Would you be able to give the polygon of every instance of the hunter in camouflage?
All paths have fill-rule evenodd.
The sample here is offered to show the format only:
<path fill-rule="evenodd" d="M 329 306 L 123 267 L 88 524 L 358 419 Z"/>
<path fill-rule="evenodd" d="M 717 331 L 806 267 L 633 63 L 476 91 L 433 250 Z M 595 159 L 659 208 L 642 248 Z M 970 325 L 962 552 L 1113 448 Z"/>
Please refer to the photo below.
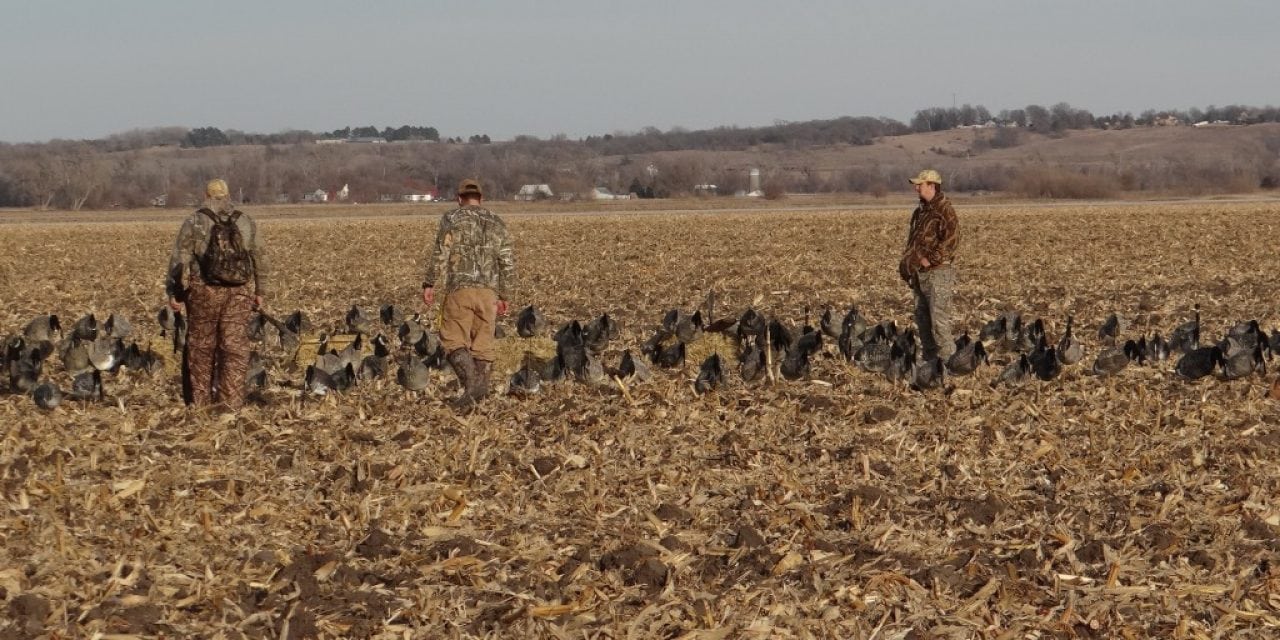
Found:
<path fill-rule="evenodd" d="M 440 222 L 423 286 L 423 301 L 429 306 L 433 304 L 436 283 L 443 276 L 445 297 L 442 303 L 441 341 L 463 390 L 455 404 L 458 408 L 469 408 L 488 394 L 490 368 L 495 357 L 495 336 L 497 316 L 506 314 L 515 278 L 514 257 L 511 239 L 504 222 L 496 215 L 480 205 L 483 197 L 478 181 L 469 179 L 460 184 L 457 193 L 459 207 L 444 214 Z"/>
<path fill-rule="evenodd" d="M 225 181 L 217 179 L 208 182 L 204 206 L 187 218 L 180 230 L 169 263 L 165 284 L 170 306 L 177 312 L 185 307 L 188 318 L 188 333 L 182 366 L 184 399 L 190 405 L 203 406 L 219 403 L 228 410 L 236 410 L 244 404 L 245 384 L 251 347 L 248 328 L 253 309 L 262 305 L 268 270 L 266 254 L 254 220 L 243 212 L 235 221 L 243 244 L 253 258 L 253 278 L 243 285 L 226 286 L 206 282 L 201 270 L 201 260 L 208 248 L 214 218 L 228 219 L 235 210 Z"/>
<path fill-rule="evenodd" d="M 927 360 L 938 356 L 945 362 L 955 350 L 951 327 L 951 312 L 955 275 L 953 262 L 958 242 L 958 220 L 951 202 L 942 192 L 940 174 L 934 170 L 925 170 L 910 180 L 921 202 L 912 214 L 907 243 L 899 267 L 900 276 L 911 286 L 915 299 L 915 319 L 922 346 L 923 355 Z"/>

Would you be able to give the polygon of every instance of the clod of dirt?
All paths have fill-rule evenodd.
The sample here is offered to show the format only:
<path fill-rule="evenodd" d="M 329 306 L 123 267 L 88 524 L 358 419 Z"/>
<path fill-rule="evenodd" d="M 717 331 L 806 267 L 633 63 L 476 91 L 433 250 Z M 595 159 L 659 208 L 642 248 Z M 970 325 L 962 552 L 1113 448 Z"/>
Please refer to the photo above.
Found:
<path fill-rule="evenodd" d="M 669 568 L 656 558 L 648 558 L 631 573 L 630 583 L 638 585 L 646 585 L 651 592 L 660 588 L 666 583 Z"/>
<path fill-rule="evenodd" d="M 750 526 L 744 525 L 737 528 L 731 537 L 730 546 L 734 548 L 740 548 L 753 549 L 758 548 L 764 545 L 765 541 L 762 535 L 754 528 Z"/>
<path fill-rule="evenodd" d="M 535 459 L 532 464 L 535 471 L 541 476 L 545 476 L 553 472 L 560 466 L 560 462 L 558 458 L 549 456 L 544 456 Z"/>
<path fill-rule="evenodd" d="M 686 523 L 693 521 L 693 515 L 688 511 L 676 505 L 669 503 L 662 503 L 654 513 L 655 516 L 664 521 L 671 522 L 682 522 Z"/>
<path fill-rule="evenodd" d="M 891 420 L 897 417 L 898 413 L 894 408 L 884 405 L 878 405 L 866 411 L 863 416 L 864 423 L 869 424 L 876 424 Z"/>
<path fill-rule="evenodd" d="M 10 617 L 16 624 L 20 632 L 32 637 L 42 632 L 45 628 L 44 622 L 51 612 L 51 607 L 48 601 L 34 594 L 24 594 L 17 597 L 9 604 L 8 611 Z"/>

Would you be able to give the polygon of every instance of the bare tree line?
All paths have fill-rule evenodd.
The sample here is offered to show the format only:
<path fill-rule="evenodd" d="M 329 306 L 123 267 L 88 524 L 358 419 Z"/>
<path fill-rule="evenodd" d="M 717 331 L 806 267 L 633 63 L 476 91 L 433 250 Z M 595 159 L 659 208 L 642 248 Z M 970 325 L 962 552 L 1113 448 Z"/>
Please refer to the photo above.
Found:
<path fill-rule="evenodd" d="M 490 145 L 487 135 L 472 135 L 468 144 L 455 137 L 439 143 L 424 140 L 435 134 L 430 127 L 386 128 L 421 140 L 382 144 L 313 144 L 318 134 L 302 131 L 265 136 L 200 129 L 196 138 L 203 141 L 226 139 L 233 144 L 182 145 L 196 130 L 169 128 L 133 131 L 94 141 L 54 141 L 37 144 L 0 144 L 0 205 L 66 209 L 190 205 L 208 177 L 227 177 L 237 198 L 252 203 L 295 202 L 314 190 L 335 191 L 349 184 L 351 201 L 372 202 L 414 191 L 438 191 L 443 195 L 464 176 L 485 176 L 490 198 L 509 199 L 522 185 L 548 183 L 556 193 L 585 194 L 595 187 L 656 197 L 694 195 L 694 185 L 716 184 L 721 195 L 748 190 L 747 169 L 760 168 L 766 193 L 854 192 L 881 195 L 898 188 L 924 162 L 949 174 L 948 189 L 960 191 L 1008 191 L 1034 197 L 1104 197 L 1128 190 L 1191 193 L 1234 192 L 1280 187 L 1280 132 L 1259 133 L 1257 146 L 1233 151 L 1229 160 L 1188 155 L 1147 157 L 1076 166 L 1044 161 L 1000 162 L 984 158 L 986 151 L 1020 145 L 1030 136 L 1053 135 L 1080 127 L 1124 128 L 1175 119 L 1247 122 L 1280 120 L 1280 109 L 1230 107 L 1098 118 L 1065 104 L 991 113 L 982 106 L 920 110 L 910 126 L 884 118 L 844 118 L 748 128 L 726 127 L 702 131 L 654 130 L 573 140 L 561 135 L 545 141 L 529 136 Z M 929 156 L 835 168 L 807 164 L 802 154 L 772 152 L 836 145 L 859 145 L 920 130 L 980 125 L 967 149 L 934 151 Z M 370 127 L 338 130 L 327 136 L 376 131 Z"/>

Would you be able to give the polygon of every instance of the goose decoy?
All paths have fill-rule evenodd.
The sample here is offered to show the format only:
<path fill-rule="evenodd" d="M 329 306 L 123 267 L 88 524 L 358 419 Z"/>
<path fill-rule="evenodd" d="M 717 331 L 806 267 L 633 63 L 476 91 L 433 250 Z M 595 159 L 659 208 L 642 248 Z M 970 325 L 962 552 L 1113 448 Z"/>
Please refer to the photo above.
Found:
<path fill-rule="evenodd" d="M 253 342 L 261 342 L 265 340 L 266 336 L 266 328 L 269 323 L 266 318 L 264 313 L 258 311 L 251 314 L 247 329 L 248 338 Z"/>
<path fill-rule="evenodd" d="M 1197 303 L 1194 307 L 1194 319 L 1179 326 L 1171 333 L 1168 341 L 1171 352 L 1187 354 L 1199 348 L 1200 334 L 1200 308 Z"/>
<path fill-rule="evenodd" d="M 312 324 L 306 316 L 301 310 L 296 310 L 284 319 L 284 324 L 292 333 L 300 335 L 303 333 L 312 329 Z"/>
<path fill-rule="evenodd" d="M 1267 344 L 1267 339 L 1257 320 L 1244 321 L 1236 324 L 1228 331 L 1227 337 L 1236 339 L 1240 346 L 1247 350 L 1252 350 L 1255 346 Z"/>
<path fill-rule="evenodd" d="M 1168 359 L 1170 355 L 1170 347 L 1168 343 L 1157 330 L 1152 339 L 1146 342 L 1144 350 L 1144 356 L 1147 361 L 1156 362 L 1161 362 Z"/>
<path fill-rule="evenodd" d="M 328 391 L 343 392 L 356 384 L 357 380 L 356 372 L 353 364 L 349 363 L 344 367 L 333 373 L 322 371 L 314 367 L 309 367 L 307 371 L 306 388 L 311 391 L 313 395 L 325 395 Z"/>
<path fill-rule="evenodd" d="M 383 325 L 387 327 L 397 327 L 403 323 L 405 319 L 405 315 L 404 310 L 392 304 L 384 304 L 379 310 L 379 318 Z"/>
<path fill-rule="evenodd" d="M 841 326 L 836 324 L 831 307 L 827 306 L 820 317 L 819 327 L 821 332 L 825 335 L 834 339 L 838 339 L 843 332 Z"/>
<path fill-rule="evenodd" d="M 1269 349 L 1272 354 L 1276 354 L 1280 353 L 1280 330 L 1273 329 L 1269 337 L 1268 342 Z"/>
<path fill-rule="evenodd" d="M 153 373 L 162 367 L 163 363 L 161 357 L 149 348 L 144 351 L 136 342 L 132 342 L 125 351 L 121 365 L 122 366 L 132 371 L 144 371 L 148 373 Z"/>
<path fill-rule="evenodd" d="M 913 363 L 910 373 L 910 388 L 917 391 L 921 391 L 941 387 L 944 382 L 944 364 L 939 356 L 928 359 L 922 359 Z"/>
<path fill-rule="evenodd" d="M 723 380 L 724 375 L 722 362 L 718 353 L 713 353 L 701 364 L 699 372 L 694 385 L 696 393 L 703 394 L 718 388 Z"/>
<path fill-rule="evenodd" d="M 1198 347 L 1184 354 L 1175 365 L 1175 372 L 1181 377 L 1188 380 L 1196 380 L 1204 377 L 1212 373 L 1214 369 L 1225 364 L 1225 359 L 1220 347 L 1215 345 L 1207 347 Z"/>
<path fill-rule="evenodd" d="M 1084 357 L 1084 349 L 1079 340 L 1075 338 L 1073 331 L 1074 318 L 1070 314 L 1067 318 L 1065 330 L 1057 345 L 1057 357 L 1061 364 L 1066 365 L 1072 365 L 1081 361 Z"/>
<path fill-rule="evenodd" d="M 957 342 L 957 349 L 948 359 L 946 363 L 947 371 L 953 375 L 968 375 L 974 372 L 979 365 L 989 363 L 988 355 L 982 341 L 970 341 L 966 332 Z"/>
<path fill-rule="evenodd" d="M 412 354 L 406 354 L 399 361 L 399 367 L 396 374 L 396 380 L 399 385 L 408 391 L 415 392 L 423 391 L 429 385 L 430 377 L 430 368 L 416 356 Z"/>
<path fill-rule="evenodd" d="M 1093 374 L 1104 377 L 1114 375 L 1126 368 L 1134 360 L 1138 360 L 1144 357 L 1136 342 L 1128 339 L 1121 348 L 1113 346 L 1102 350 L 1095 359 L 1091 370 Z"/>
<path fill-rule="evenodd" d="M 531 352 L 525 351 L 521 367 L 514 372 L 509 382 L 508 393 L 512 395 L 531 395 L 539 393 L 541 389 L 541 370 L 545 367 L 545 363 L 540 362 Z"/>
<path fill-rule="evenodd" d="M 339 359 L 339 369 L 349 365 L 358 366 L 363 356 L 364 346 L 364 333 L 357 333 L 356 337 L 353 341 L 340 351 L 335 352 Z"/>
<path fill-rule="evenodd" d="M 680 341 L 686 343 L 690 343 L 697 340 L 702 336 L 704 325 L 701 310 L 697 310 L 692 315 L 680 317 L 675 326 L 674 332 Z"/>
<path fill-rule="evenodd" d="M 999 346 L 1007 351 L 1017 351 L 1019 342 L 1024 330 L 1024 324 L 1020 313 L 1015 311 L 1007 311 L 1004 315 L 1005 334 L 1001 336 Z"/>
<path fill-rule="evenodd" d="M 768 322 L 767 331 L 768 344 L 775 355 L 782 354 L 794 340 L 792 332 L 775 317 Z"/>
<path fill-rule="evenodd" d="M 978 340 L 984 342 L 998 341 L 1004 338 L 1006 331 L 1006 318 L 1003 314 L 985 323 L 979 333 Z"/>
<path fill-rule="evenodd" d="M 868 324 L 867 320 L 861 315 L 857 307 L 851 307 L 845 315 L 841 322 L 841 335 L 851 334 L 853 337 L 857 337 L 867 330 Z"/>
<path fill-rule="evenodd" d="M 89 358 L 93 367 L 100 371 L 114 372 L 123 361 L 125 347 L 121 339 L 108 337 L 104 331 L 104 335 L 89 345 Z"/>
<path fill-rule="evenodd" d="M 176 312 L 170 306 L 166 304 L 157 312 L 156 321 L 160 328 L 160 337 L 168 337 L 175 330 L 175 320 Z"/>
<path fill-rule="evenodd" d="M 1224 356 L 1224 360 L 1220 366 L 1221 374 L 1224 379 L 1229 380 L 1241 379 L 1257 373 L 1266 375 L 1266 367 L 1262 345 L 1257 343 L 1252 350 L 1241 350 L 1229 356 Z"/>
<path fill-rule="evenodd" d="M 1123 330 L 1123 322 L 1119 316 L 1113 312 L 1107 318 L 1099 328 L 1098 333 L 1099 340 L 1113 345 Z"/>
<path fill-rule="evenodd" d="M 588 350 L 586 353 L 585 365 L 578 380 L 592 386 L 603 386 L 608 384 L 608 379 L 605 372 L 602 361 L 597 355 Z"/>
<path fill-rule="evenodd" d="M 635 358 L 630 350 L 624 350 L 619 368 L 619 374 L 621 378 L 631 381 L 647 381 L 651 376 L 651 372 L 647 364 L 641 359 Z"/>
<path fill-rule="evenodd" d="M 357 373 L 360 380 L 380 379 L 386 375 L 388 359 L 390 355 L 389 342 L 383 334 L 379 333 L 372 341 L 375 351 L 361 360 Z"/>
<path fill-rule="evenodd" d="M 111 313 L 102 328 L 106 335 L 113 338 L 122 339 L 129 338 L 132 334 L 133 328 L 130 322 L 124 317 L 115 313 Z"/>
<path fill-rule="evenodd" d="M 60 321 L 57 315 L 49 314 L 37 316 L 30 321 L 24 329 L 23 336 L 28 343 L 36 343 L 44 341 L 54 341 L 56 337 L 60 337 L 62 332 Z"/>
<path fill-rule="evenodd" d="M 71 337 L 83 341 L 90 341 L 95 340 L 98 336 L 100 326 L 94 314 L 90 313 L 80 318 L 73 326 L 71 333 Z"/>
<path fill-rule="evenodd" d="M 417 340 L 411 343 L 414 351 L 419 357 L 427 357 L 439 350 L 444 350 L 439 339 L 434 333 L 427 331 L 409 331 L 409 337 L 417 336 Z"/>
<path fill-rule="evenodd" d="M 91 343 L 72 339 L 65 342 L 61 356 L 62 358 L 63 369 L 73 375 L 94 368 L 90 355 Z"/>
<path fill-rule="evenodd" d="M 791 346 L 785 351 L 779 370 L 785 380 L 798 380 L 806 377 L 809 373 L 811 356 L 821 350 L 823 334 L 806 326 L 808 331 L 799 336 Z"/>
<path fill-rule="evenodd" d="M 1036 349 L 1041 341 L 1046 335 L 1043 320 L 1038 317 L 1035 321 L 1028 325 L 1024 325 L 1023 329 L 1019 335 L 1017 349 L 1021 352 L 1030 352 Z"/>
<path fill-rule="evenodd" d="M 250 392 L 265 388 L 268 381 L 268 375 L 266 369 L 266 364 L 259 351 L 253 351 L 250 355 L 247 367 L 245 386 L 245 391 Z"/>
<path fill-rule="evenodd" d="M 46 410 L 52 410 L 60 405 L 62 398 L 62 393 L 56 384 L 45 382 L 36 386 L 31 392 L 33 400 L 40 409 Z"/>
<path fill-rule="evenodd" d="M 1006 367 L 990 385 L 993 389 L 1002 384 L 1008 386 L 1016 386 L 1025 382 L 1032 374 L 1032 366 L 1026 354 L 1020 354 L 1018 359 Z"/>
<path fill-rule="evenodd" d="M 739 318 L 737 322 L 736 333 L 739 343 L 753 337 L 759 337 L 762 341 L 767 329 L 767 321 L 764 316 L 752 308 L 748 308 Z"/>
<path fill-rule="evenodd" d="M 756 382 L 767 374 L 767 363 L 765 353 L 756 340 L 751 340 L 745 346 L 739 357 L 739 373 L 744 382 Z"/>
<path fill-rule="evenodd" d="M 401 345 L 405 347 L 414 346 L 421 341 L 426 333 L 425 329 L 418 321 L 409 319 L 402 322 L 399 326 L 397 331 L 397 335 Z"/>
<path fill-rule="evenodd" d="M 586 373 L 587 359 L 587 352 L 584 333 L 581 323 L 577 320 L 573 320 L 561 328 L 555 335 L 556 347 L 556 357 L 560 366 L 566 375 L 572 375 L 576 378 L 582 379 Z"/>
<path fill-rule="evenodd" d="M 101 401 L 104 396 L 100 370 L 94 369 L 74 375 L 69 395 L 74 400 L 87 401 L 93 400 Z"/>
<path fill-rule="evenodd" d="M 535 305 L 529 305 L 520 311 L 516 319 L 517 336 L 524 338 L 528 338 L 533 337 L 542 333 L 546 326 L 546 321 L 541 311 Z"/>
<path fill-rule="evenodd" d="M 615 322 L 611 319 L 608 313 L 605 313 L 588 323 L 584 329 L 584 343 L 589 352 L 597 355 L 603 352 L 611 339 L 616 338 L 618 334 L 618 329 Z"/>
<path fill-rule="evenodd" d="M 915 328 L 908 328 L 900 334 L 893 340 L 893 344 L 903 353 L 909 363 L 914 362 L 919 352 L 919 344 Z"/>
<path fill-rule="evenodd" d="M 1062 366 L 1058 359 L 1055 347 L 1047 346 L 1043 335 L 1036 350 L 1032 352 L 1028 359 L 1031 363 L 1036 377 L 1044 381 L 1052 380 L 1060 374 Z"/>
<path fill-rule="evenodd" d="M 663 348 L 657 352 L 653 362 L 658 366 L 664 368 L 673 368 L 679 366 L 684 366 L 686 359 L 686 346 L 684 342 L 677 340 L 671 346 Z"/>
<path fill-rule="evenodd" d="M 173 353 L 180 353 L 184 351 L 187 343 L 188 333 L 188 326 L 186 316 L 180 312 L 176 312 L 174 316 L 174 326 L 172 334 Z"/>
<path fill-rule="evenodd" d="M 346 314 L 345 321 L 348 333 L 359 334 L 366 334 L 371 333 L 372 323 L 364 311 L 356 305 L 352 305 Z"/>
<path fill-rule="evenodd" d="M 853 331 L 843 331 L 837 340 L 837 345 L 840 355 L 847 361 L 852 361 L 856 351 L 864 345 L 861 340 Z"/>
<path fill-rule="evenodd" d="M 897 382 L 903 380 L 908 380 L 916 361 L 916 357 L 906 352 L 896 343 L 890 347 L 890 360 L 888 368 L 884 373 L 885 377 L 892 382 Z"/>
<path fill-rule="evenodd" d="M 856 365 L 867 372 L 884 374 L 889 370 L 895 351 L 900 352 L 895 345 L 882 341 L 868 342 L 855 352 L 853 359 Z"/>

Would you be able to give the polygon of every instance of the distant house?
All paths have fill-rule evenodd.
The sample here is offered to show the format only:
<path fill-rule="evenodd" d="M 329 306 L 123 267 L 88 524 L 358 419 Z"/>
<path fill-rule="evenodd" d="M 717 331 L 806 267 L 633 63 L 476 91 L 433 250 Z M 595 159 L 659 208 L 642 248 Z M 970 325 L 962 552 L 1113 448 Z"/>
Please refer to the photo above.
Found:
<path fill-rule="evenodd" d="M 597 200 L 613 200 L 622 198 L 626 198 L 626 196 L 620 196 L 611 192 L 607 187 L 595 187 L 589 194 L 590 199 Z"/>
<path fill-rule="evenodd" d="M 514 200 L 521 201 L 532 201 L 545 199 L 554 197 L 554 194 L 548 184 L 528 184 L 522 186 L 514 197 Z"/>
<path fill-rule="evenodd" d="M 347 140 L 348 143 L 359 144 L 382 144 L 388 141 L 384 138 L 379 136 L 375 137 L 369 136 L 371 137 L 354 137 Z"/>
<path fill-rule="evenodd" d="M 341 189 L 337 191 L 336 196 L 337 201 L 342 202 L 346 202 L 349 198 L 349 186 L 346 183 Z"/>
<path fill-rule="evenodd" d="M 150 200 L 151 206 L 156 207 L 167 207 L 168 194 L 161 194 L 154 197 Z"/>
<path fill-rule="evenodd" d="M 415 203 L 426 202 L 430 202 L 434 200 L 434 195 L 433 193 L 414 190 L 410 190 L 401 195 L 401 200 L 405 202 L 411 202 Z"/>
<path fill-rule="evenodd" d="M 317 189 L 312 192 L 304 193 L 301 201 L 306 202 L 321 203 L 329 201 L 329 193 L 321 189 Z"/>
<path fill-rule="evenodd" d="M 693 187 L 695 195 L 702 196 L 713 196 L 718 195 L 718 186 L 714 184 L 698 184 Z"/>

